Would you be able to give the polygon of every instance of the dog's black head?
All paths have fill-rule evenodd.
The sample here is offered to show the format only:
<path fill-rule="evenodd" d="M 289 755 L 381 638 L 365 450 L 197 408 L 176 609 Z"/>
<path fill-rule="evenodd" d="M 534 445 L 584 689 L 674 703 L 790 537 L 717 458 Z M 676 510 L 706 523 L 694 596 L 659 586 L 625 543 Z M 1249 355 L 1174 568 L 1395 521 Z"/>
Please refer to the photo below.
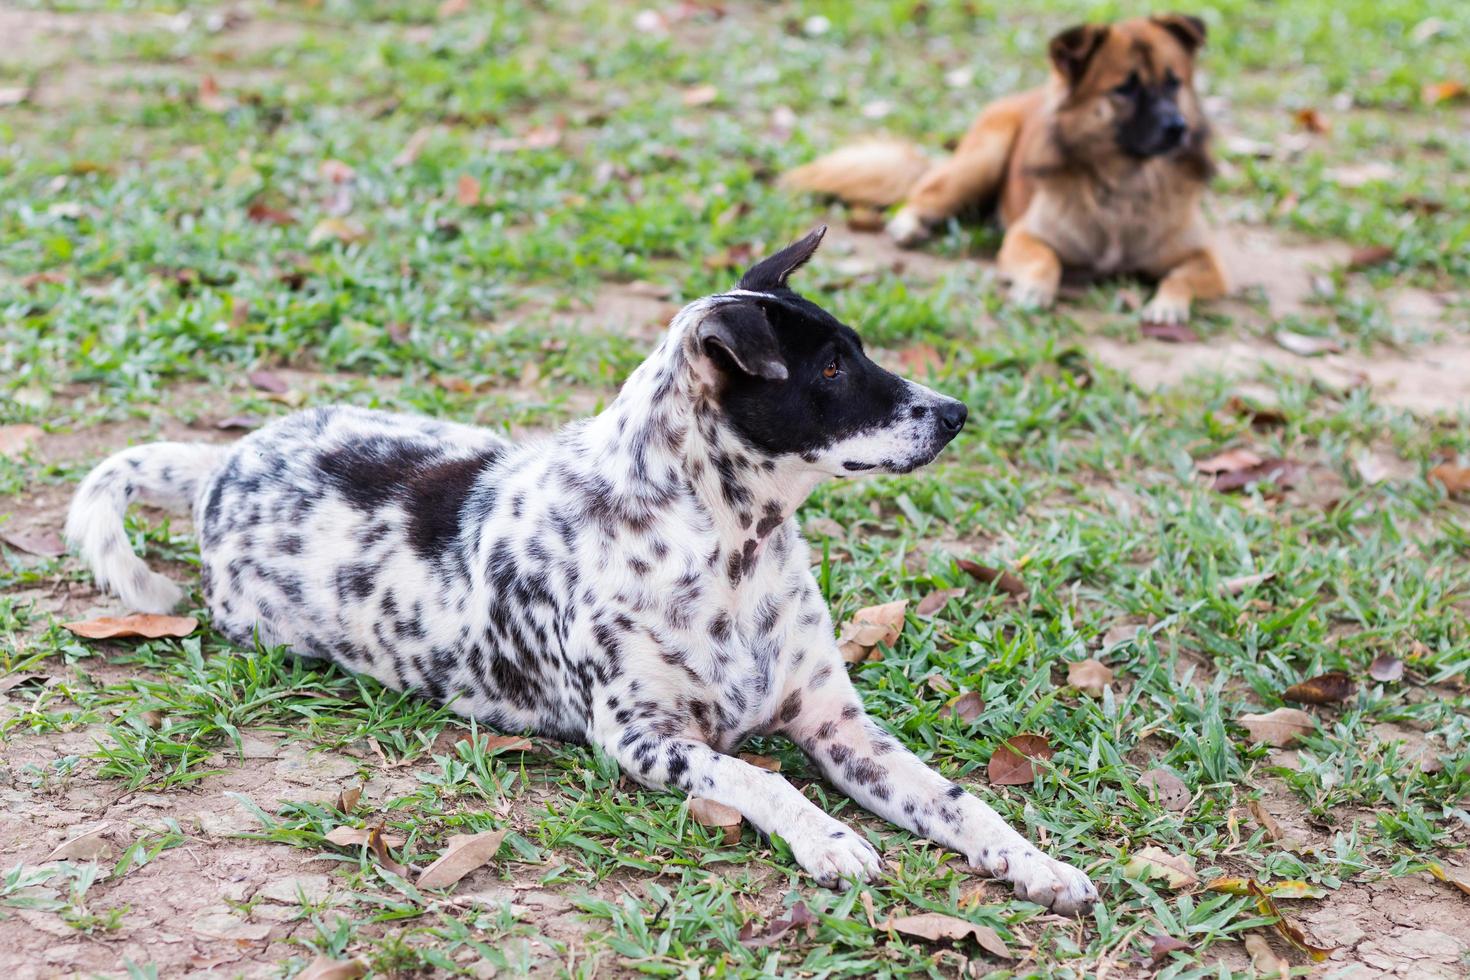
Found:
<path fill-rule="evenodd" d="M 755 449 L 770 457 L 797 457 L 826 475 L 841 476 L 867 472 L 907 472 L 929 462 L 961 430 L 967 415 L 966 405 L 880 368 L 865 355 L 859 335 L 818 306 L 795 293 L 786 285 L 789 275 L 811 258 L 826 231 L 825 226 L 748 269 L 735 291 L 709 298 L 693 333 L 697 363 L 727 424 Z"/>

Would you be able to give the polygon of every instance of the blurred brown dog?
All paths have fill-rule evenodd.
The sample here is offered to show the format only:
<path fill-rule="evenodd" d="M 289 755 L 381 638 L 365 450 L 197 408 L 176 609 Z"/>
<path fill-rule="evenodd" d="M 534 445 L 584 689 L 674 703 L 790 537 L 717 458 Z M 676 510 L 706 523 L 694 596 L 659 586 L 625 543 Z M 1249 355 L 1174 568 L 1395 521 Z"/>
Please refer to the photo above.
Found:
<path fill-rule="evenodd" d="M 1193 87 L 1194 58 L 1206 39 L 1205 23 L 1191 15 L 1171 14 L 1101 25 L 1082 25 L 1065 30 L 1050 41 L 1051 82 L 987 105 L 949 159 L 932 165 L 915 147 L 895 142 L 866 143 L 842 149 L 784 175 L 785 186 L 832 194 L 848 201 L 884 206 L 904 201 L 887 228 L 898 243 L 911 246 L 926 237 L 930 227 L 970 206 L 994 202 L 1006 230 L 998 261 L 1014 302 L 1041 308 L 1054 302 L 1064 267 L 1101 274 L 1136 273 L 1159 281 L 1156 293 L 1141 313 L 1145 322 L 1181 323 L 1188 319 L 1191 301 L 1219 296 L 1226 291 L 1225 275 L 1211 245 L 1200 203 L 1213 169 L 1208 152 L 1209 129 Z"/>

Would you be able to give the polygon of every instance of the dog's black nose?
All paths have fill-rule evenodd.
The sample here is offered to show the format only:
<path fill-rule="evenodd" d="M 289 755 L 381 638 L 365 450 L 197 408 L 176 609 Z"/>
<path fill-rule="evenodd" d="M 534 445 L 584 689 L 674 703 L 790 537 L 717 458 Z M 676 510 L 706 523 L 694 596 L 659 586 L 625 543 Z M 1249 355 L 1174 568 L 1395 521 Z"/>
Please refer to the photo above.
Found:
<path fill-rule="evenodd" d="M 942 427 L 951 434 L 959 432 L 965 423 L 969 411 L 965 403 L 958 401 L 952 401 L 942 406 L 936 411 L 936 415 Z"/>
<path fill-rule="evenodd" d="M 1177 116 L 1164 120 L 1161 128 L 1161 137 L 1166 146 L 1172 147 L 1177 146 L 1184 140 L 1188 127 L 1182 117 Z"/>

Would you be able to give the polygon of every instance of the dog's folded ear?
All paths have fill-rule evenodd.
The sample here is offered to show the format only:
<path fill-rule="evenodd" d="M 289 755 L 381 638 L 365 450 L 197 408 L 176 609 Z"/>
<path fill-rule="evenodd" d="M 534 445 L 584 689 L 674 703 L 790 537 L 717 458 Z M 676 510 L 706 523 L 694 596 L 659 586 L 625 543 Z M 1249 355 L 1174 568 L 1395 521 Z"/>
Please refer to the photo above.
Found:
<path fill-rule="evenodd" d="M 1109 34 L 1109 25 L 1085 24 L 1072 27 L 1053 37 L 1049 44 L 1049 56 L 1058 71 L 1070 86 L 1075 87 L 1086 73 L 1087 68 Z"/>
<path fill-rule="evenodd" d="M 1151 16 L 1152 22 L 1165 29 L 1192 55 L 1205 44 L 1207 32 L 1204 21 L 1193 15 L 1178 13 Z"/>
<path fill-rule="evenodd" d="M 747 270 L 739 282 L 739 288 L 754 291 L 765 291 L 786 287 L 788 277 L 808 261 L 817 249 L 828 228 L 823 225 L 809 232 L 805 237 L 774 254 L 756 263 Z"/>
<path fill-rule="evenodd" d="M 764 311 L 754 302 L 735 301 L 723 303 L 711 310 L 697 328 L 696 336 L 700 350 L 717 363 L 722 361 L 749 376 L 774 381 L 785 380 L 788 376 L 772 327 Z"/>

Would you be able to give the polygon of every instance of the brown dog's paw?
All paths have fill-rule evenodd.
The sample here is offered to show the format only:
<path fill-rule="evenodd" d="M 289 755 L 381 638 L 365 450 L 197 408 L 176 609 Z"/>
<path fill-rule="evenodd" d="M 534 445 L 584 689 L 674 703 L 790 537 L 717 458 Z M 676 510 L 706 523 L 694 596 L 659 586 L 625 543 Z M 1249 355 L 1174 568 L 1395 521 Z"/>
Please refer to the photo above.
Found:
<path fill-rule="evenodd" d="M 910 208 L 905 207 L 901 209 L 886 226 L 887 234 L 901 247 L 911 247 L 921 243 L 930 237 L 930 230 L 921 217 Z"/>
<path fill-rule="evenodd" d="M 1140 310 L 1140 319 L 1142 323 L 1171 325 L 1181 325 L 1187 323 L 1190 317 L 1190 300 L 1158 294 Z"/>

